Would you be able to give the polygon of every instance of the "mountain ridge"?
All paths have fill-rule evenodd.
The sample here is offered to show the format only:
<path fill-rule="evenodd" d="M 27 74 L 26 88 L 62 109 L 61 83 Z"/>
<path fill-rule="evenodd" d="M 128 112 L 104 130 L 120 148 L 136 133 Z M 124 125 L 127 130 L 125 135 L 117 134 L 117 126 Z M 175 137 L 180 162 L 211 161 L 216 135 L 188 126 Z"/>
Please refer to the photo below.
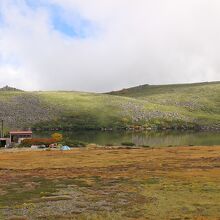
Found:
<path fill-rule="evenodd" d="M 156 86 L 144 85 L 123 90 L 107 93 L 92 93 L 68 91 L 26 92 L 16 90 L 15 92 L 9 91 L 0 92 L 0 116 L 5 122 L 6 127 L 10 129 L 14 128 L 18 129 L 25 128 L 30 128 L 40 130 L 52 130 L 93 129 L 101 129 L 105 130 L 118 129 L 220 129 L 220 82 L 212 82 L 212 83 L 161 85 Z"/>
<path fill-rule="evenodd" d="M 24 91 L 13 87 L 11 87 L 7 85 L 5 86 L 1 88 L 0 87 L 0 91 L 6 91 L 10 92 L 11 91 L 15 92 L 15 91 L 19 92 Z"/>

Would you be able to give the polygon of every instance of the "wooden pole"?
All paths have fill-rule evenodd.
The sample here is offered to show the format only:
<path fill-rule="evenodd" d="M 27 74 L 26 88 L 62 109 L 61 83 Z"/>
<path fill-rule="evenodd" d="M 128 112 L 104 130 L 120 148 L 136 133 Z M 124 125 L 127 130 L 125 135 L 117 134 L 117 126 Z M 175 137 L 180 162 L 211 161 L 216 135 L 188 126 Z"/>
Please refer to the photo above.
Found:
<path fill-rule="evenodd" d="M 2 119 L 1 124 L 1 138 L 4 138 L 4 121 Z"/>

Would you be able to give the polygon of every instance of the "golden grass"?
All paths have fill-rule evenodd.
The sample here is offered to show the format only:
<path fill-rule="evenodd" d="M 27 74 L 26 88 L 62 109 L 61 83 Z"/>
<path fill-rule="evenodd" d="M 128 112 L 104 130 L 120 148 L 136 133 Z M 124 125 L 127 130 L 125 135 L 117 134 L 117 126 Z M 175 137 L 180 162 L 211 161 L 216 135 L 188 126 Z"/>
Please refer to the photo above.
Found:
<path fill-rule="evenodd" d="M 68 168 L 87 170 L 94 168 L 106 168 L 113 169 L 114 173 L 118 173 L 118 175 L 123 175 L 123 173 L 113 167 L 129 167 L 130 173 L 128 172 L 124 175 L 138 175 L 144 169 L 149 172 L 160 175 L 164 175 L 193 178 L 196 174 L 197 178 L 207 177 L 207 169 L 209 178 L 214 178 L 219 180 L 220 176 L 220 171 L 219 167 L 220 163 L 220 146 L 211 147 L 205 146 L 198 147 L 182 147 L 162 148 L 140 149 L 114 149 L 109 150 L 100 148 L 101 149 L 76 149 L 69 151 L 31 151 L 9 152 L 0 151 L 0 169 L 23 170 L 44 169 L 42 170 Z M 133 169 L 139 167 L 134 174 Z M 111 175 L 110 171 L 107 175 Z"/>
<path fill-rule="evenodd" d="M 126 193 L 125 199 L 128 203 L 125 208 L 119 207 L 115 208 L 109 213 L 102 214 L 96 211 L 93 212 L 94 218 L 89 218 L 85 217 L 86 213 L 82 215 L 75 215 L 68 219 L 98 219 L 102 219 L 107 215 L 111 219 L 196 219 L 200 220 L 215 219 L 220 219 L 220 146 L 211 147 L 207 146 L 199 146 L 195 147 L 180 147 L 140 149 L 77 149 L 70 151 L 63 152 L 59 151 L 28 151 L 12 152 L 0 151 L 0 184 L 5 184 L 25 178 L 29 178 L 36 177 L 51 180 L 70 179 L 79 180 L 75 183 L 80 189 L 81 183 L 84 190 L 88 184 L 88 189 L 87 193 L 92 193 L 92 198 L 96 201 L 101 198 L 105 200 L 110 199 L 104 195 L 113 195 L 115 190 L 119 193 L 116 195 L 120 197 L 120 193 Z M 111 196 L 111 204 L 117 204 L 118 200 L 114 200 Z M 134 192 L 134 199 L 128 196 Z M 120 214 L 116 215 L 120 210 Z"/>

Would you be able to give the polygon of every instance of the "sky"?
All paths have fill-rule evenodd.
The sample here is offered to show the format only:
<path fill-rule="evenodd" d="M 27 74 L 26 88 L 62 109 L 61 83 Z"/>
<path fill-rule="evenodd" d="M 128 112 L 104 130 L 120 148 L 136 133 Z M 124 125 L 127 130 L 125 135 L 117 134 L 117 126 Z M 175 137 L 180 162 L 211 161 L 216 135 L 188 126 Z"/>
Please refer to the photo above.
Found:
<path fill-rule="evenodd" d="M 104 92 L 144 84 L 161 84 L 184 83 L 211 81 L 220 81 L 220 0 L 214 0 L 77 0 L 0 0 L 0 87 L 7 85 L 26 90 L 72 90 L 98 92 Z"/>

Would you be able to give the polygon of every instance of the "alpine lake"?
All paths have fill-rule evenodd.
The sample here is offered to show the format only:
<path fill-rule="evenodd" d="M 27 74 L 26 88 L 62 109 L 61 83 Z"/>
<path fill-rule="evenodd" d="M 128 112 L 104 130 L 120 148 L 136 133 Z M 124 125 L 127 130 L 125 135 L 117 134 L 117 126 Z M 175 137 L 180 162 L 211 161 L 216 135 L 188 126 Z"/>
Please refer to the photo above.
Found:
<path fill-rule="evenodd" d="M 137 146 L 161 147 L 174 146 L 212 146 L 220 144 L 220 131 L 182 131 L 178 130 L 176 131 L 172 130 L 160 131 L 146 131 L 142 132 L 138 131 L 89 131 L 82 130 L 78 131 L 65 131 L 61 132 L 59 131 L 47 132 L 43 131 L 39 132 L 34 132 L 34 137 L 50 137 L 54 132 L 62 133 L 64 137 L 68 138 L 70 140 L 79 141 L 87 143 L 92 143 L 103 146 L 108 145 L 114 145 L 118 146 L 125 142 L 129 142 L 133 143 Z"/>

